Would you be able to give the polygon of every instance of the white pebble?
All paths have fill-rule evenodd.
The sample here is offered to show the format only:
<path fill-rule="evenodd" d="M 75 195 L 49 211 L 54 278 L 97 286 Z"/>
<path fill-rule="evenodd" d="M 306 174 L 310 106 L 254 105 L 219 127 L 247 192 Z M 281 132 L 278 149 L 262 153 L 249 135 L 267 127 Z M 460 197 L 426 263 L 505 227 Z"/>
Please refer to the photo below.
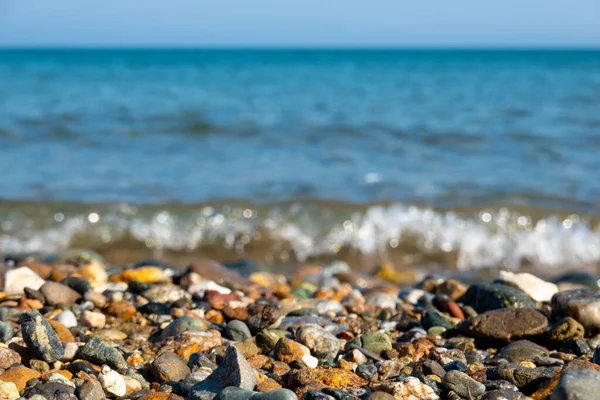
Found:
<path fill-rule="evenodd" d="M 500 271 L 499 275 L 499 279 L 503 281 L 509 282 L 514 284 L 536 301 L 550 301 L 553 295 L 558 292 L 558 288 L 556 284 L 545 281 L 529 273 L 514 273 L 507 271 Z"/>
<path fill-rule="evenodd" d="M 126 393 L 126 385 L 123 376 L 116 372 L 106 365 L 103 365 L 101 369 L 98 379 L 104 389 L 107 393 L 117 397 L 123 397 Z"/>
<path fill-rule="evenodd" d="M 71 328 L 77 326 L 77 319 L 75 315 L 72 311 L 67 310 L 60 313 L 54 317 L 54 321 L 55 320 L 66 326 L 67 328 Z"/>

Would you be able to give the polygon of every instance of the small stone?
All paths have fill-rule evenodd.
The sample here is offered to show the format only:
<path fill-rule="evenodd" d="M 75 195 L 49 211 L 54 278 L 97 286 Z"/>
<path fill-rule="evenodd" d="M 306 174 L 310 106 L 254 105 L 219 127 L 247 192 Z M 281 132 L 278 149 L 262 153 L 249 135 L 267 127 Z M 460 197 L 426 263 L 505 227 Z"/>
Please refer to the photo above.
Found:
<path fill-rule="evenodd" d="M 207 368 L 212 371 L 217 368 L 217 365 L 202 353 L 193 353 L 189 358 L 187 365 L 190 370 L 195 371 L 201 368 Z"/>
<path fill-rule="evenodd" d="M 48 378 L 48 382 L 55 382 L 59 383 L 63 385 L 72 387 L 74 389 L 76 388 L 75 384 L 71 382 L 68 378 L 58 373 L 51 373 Z"/>
<path fill-rule="evenodd" d="M 30 379 L 38 378 L 42 375 L 39 372 L 21 365 L 15 365 L 9 369 L 4 372 L 0 377 L 0 381 L 5 382 L 10 382 L 14 383 L 19 391 L 23 390 Z"/>
<path fill-rule="evenodd" d="M 188 300 L 191 298 L 190 294 L 186 291 L 176 286 L 170 285 L 161 285 L 144 291 L 142 295 L 149 300 L 153 302 L 157 302 L 169 304 L 181 300 L 181 299 Z"/>
<path fill-rule="evenodd" d="M 463 304 L 473 307 L 479 313 L 491 310 L 505 308 L 518 308 L 527 307 L 531 308 L 535 307 L 534 302 L 525 293 L 520 290 L 510 286 L 501 284 L 478 284 L 470 286 L 462 299 Z"/>
<path fill-rule="evenodd" d="M 570 317 L 566 317 L 560 321 L 552 328 L 548 334 L 549 339 L 555 342 L 561 342 L 569 339 L 578 337 L 583 338 L 585 332 L 583 326 L 578 322 L 574 319 Z"/>
<path fill-rule="evenodd" d="M 92 286 L 87 280 L 80 277 L 72 276 L 63 279 L 58 282 L 76 291 L 83 296 L 91 292 L 92 290 Z"/>
<path fill-rule="evenodd" d="M 377 374 L 377 368 L 375 365 L 371 364 L 362 364 L 364 365 L 359 365 L 356 369 L 356 374 L 360 377 L 368 381 L 373 379 Z"/>
<path fill-rule="evenodd" d="M 66 311 L 61 312 L 53 319 L 63 324 L 65 327 L 70 328 L 77 326 L 77 319 L 75 315 L 72 311 Z"/>
<path fill-rule="evenodd" d="M 367 382 L 352 372 L 337 368 L 327 368 L 319 367 L 314 369 L 306 368 L 296 370 L 292 370 L 287 374 L 287 378 L 285 386 L 291 389 L 295 390 L 296 394 L 300 396 L 307 391 L 309 391 L 311 386 L 316 384 L 328 386 L 335 389 L 354 388 L 362 387 Z"/>
<path fill-rule="evenodd" d="M 143 314 L 169 315 L 171 315 L 172 307 L 167 304 L 155 302 L 149 302 L 138 308 L 138 311 Z"/>
<path fill-rule="evenodd" d="M 66 343 L 74 342 L 75 339 L 73 335 L 67 327 L 61 323 L 55 320 L 48 320 L 49 325 L 53 328 L 61 343 L 65 344 Z"/>
<path fill-rule="evenodd" d="M 572 317 L 576 320 L 586 329 L 595 332 L 600 330 L 600 292 L 587 289 L 577 289 L 573 290 L 569 290 L 557 293 L 552 298 L 551 305 L 552 303 L 553 314 Z"/>
<path fill-rule="evenodd" d="M 40 288 L 46 281 L 28 267 L 24 266 L 17 268 L 8 270 L 5 275 L 4 282 L 4 291 L 9 293 L 18 294 L 24 294 L 24 288 L 30 288 L 38 291 Z"/>
<path fill-rule="evenodd" d="M 119 397 L 125 396 L 127 391 L 125 382 L 123 376 L 116 372 L 106 365 L 104 365 L 98 375 L 98 380 L 106 392 L 114 396 Z"/>
<path fill-rule="evenodd" d="M 424 328 L 428 329 L 434 327 L 442 327 L 446 329 L 451 329 L 455 326 L 451 323 L 439 313 L 437 311 L 429 310 L 425 312 L 422 320 L 422 324 Z"/>
<path fill-rule="evenodd" d="M 136 307 L 128 301 L 122 300 L 123 301 L 112 302 L 106 310 L 106 314 L 119 318 L 130 319 L 136 315 L 137 311 Z"/>
<path fill-rule="evenodd" d="M 280 307 L 274 305 L 261 303 L 253 303 L 248 308 L 248 312 L 249 316 L 247 322 L 248 326 L 252 332 L 257 333 L 264 329 L 275 328 L 278 324 L 283 316 L 283 314 Z"/>
<path fill-rule="evenodd" d="M 80 350 L 80 357 L 95 364 L 106 364 L 112 368 L 119 370 L 127 368 L 127 364 L 119 351 L 111 347 L 98 336 L 93 336 Z"/>
<path fill-rule="evenodd" d="M 0 342 L 6 343 L 11 339 L 14 337 L 14 330 L 12 326 L 6 322 L 0 321 Z"/>
<path fill-rule="evenodd" d="M 248 327 L 244 322 L 237 320 L 231 320 L 227 325 L 225 329 L 225 337 L 231 340 L 238 341 L 243 341 L 252 337 L 252 336 Z"/>
<path fill-rule="evenodd" d="M 237 387 L 230 386 L 225 388 L 220 392 L 216 398 L 216 400 L 249 400 L 255 393 L 254 391 Z"/>
<path fill-rule="evenodd" d="M 29 365 L 32 369 L 41 373 L 42 374 L 44 374 L 50 370 L 50 365 L 46 362 L 41 360 L 37 360 L 33 359 L 34 360 L 30 360 Z"/>
<path fill-rule="evenodd" d="M 413 399 L 428 400 L 437 400 L 440 398 L 431 387 L 423 383 L 417 377 L 407 377 L 399 382 L 387 382 L 373 385 L 376 390 L 383 390 L 389 393 L 392 393 L 395 400 Z M 369 397 L 370 400 L 373 397 Z"/>
<path fill-rule="evenodd" d="M 498 278 L 503 281 L 508 282 L 515 285 L 534 300 L 541 302 L 545 301 L 549 302 L 554 294 L 558 293 L 558 286 L 553 283 L 545 281 L 529 273 L 515 273 L 507 271 L 500 271 Z"/>
<path fill-rule="evenodd" d="M 374 391 L 369 395 L 368 400 L 395 400 L 394 396 L 386 392 L 382 391 Z M 391 382 L 390 385 L 391 387 Z"/>
<path fill-rule="evenodd" d="M 547 327 L 548 321 L 544 315 L 532 308 L 509 308 L 489 311 L 464 321 L 459 325 L 459 329 L 471 335 L 484 338 L 510 341 L 513 338 L 520 338 L 537 335 L 543 333 Z"/>
<path fill-rule="evenodd" d="M 528 340 L 520 340 L 511 343 L 500 350 L 499 357 L 507 360 L 512 363 L 519 363 L 523 361 L 533 360 L 537 357 L 547 357 L 550 353 L 547 349 Z"/>
<path fill-rule="evenodd" d="M 273 350 L 273 355 L 274 359 L 288 363 L 295 361 L 301 361 L 306 352 L 299 343 L 287 338 L 280 338 Z"/>
<path fill-rule="evenodd" d="M 360 347 L 379 355 L 382 351 L 387 350 L 392 348 L 391 340 L 388 335 L 383 332 L 371 332 L 360 335 Z"/>
<path fill-rule="evenodd" d="M 212 324 L 208 321 L 203 319 L 185 316 L 176 319 L 167 326 L 161 333 L 161 338 L 164 339 L 169 337 L 176 336 L 181 333 L 186 332 L 202 332 L 207 330 Z"/>
<path fill-rule="evenodd" d="M 555 389 L 550 396 L 549 400 L 584 400 L 597 398 L 598 394 L 600 391 L 600 372 L 592 370 L 569 370 L 564 373 L 560 379 Z"/>
<path fill-rule="evenodd" d="M 482 395 L 485 391 L 485 385 L 476 381 L 464 373 L 456 370 L 452 370 L 447 372 L 443 379 L 443 383 L 446 388 L 453 391 L 463 398 L 473 397 L 475 398 Z"/>
<path fill-rule="evenodd" d="M 0 369 L 5 370 L 9 368 L 14 364 L 21 363 L 21 356 L 15 351 L 9 348 L 0 347 Z"/>
<path fill-rule="evenodd" d="M 182 381 L 191 373 L 190 369 L 185 362 L 174 353 L 170 352 L 160 354 L 154 361 L 153 361 L 149 369 L 149 374 L 155 382 L 176 381 Z"/>
<path fill-rule="evenodd" d="M 64 354 L 60 361 L 64 362 L 68 362 L 74 360 L 77 353 L 79 349 L 79 346 L 75 343 L 71 342 L 69 343 L 65 343 L 64 346 Z"/>
<path fill-rule="evenodd" d="M 19 392 L 15 383 L 11 382 L 0 382 L 0 399 L 5 400 L 15 400 L 19 398 L 20 397 Z"/>
<path fill-rule="evenodd" d="M 591 352 L 591 349 L 587 342 L 582 338 L 574 338 L 572 339 L 568 339 L 563 342 L 561 346 L 562 350 L 567 353 L 574 354 L 579 357 Z"/>
<path fill-rule="evenodd" d="M 233 386 L 248 390 L 252 390 L 258 383 L 257 378 L 252 368 L 248 363 L 240 352 L 233 346 L 228 346 L 224 359 L 218 367 L 204 380 L 192 386 L 190 390 L 189 400 L 204 400 L 214 398 L 220 391 L 229 386 Z"/>
<path fill-rule="evenodd" d="M 77 395 L 80 400 L 104 400 L 106 397 L 103 389 L 101 384 L 98 380 L 92 379 L 86 379 L 77 389 Z"/>
<path fill-rule="evenodd" d="M 39 289 L 46 299 L 46 303 L 49 305 L 54 306 L 61 304 L 65 304 L 69 305 L 73 304 L 83 297 L 79 293 L 65 285 L 56 282 L 50 281 L 46 281 Z"/>
<path fill-rule="evenodd" d="M 87 310 L 82 313 L 81 320 L 82 325 L 92 329 L 101 329 L 105 327 L 106 321 L 106 317 L 103 313 L 99 312 L 89 311 Z"/>
<path fill-rule="evenodd" d="M 37 357 L 50 363 L 61 359 L 64 354 L 64 350 L 63 346 L 54 330 L 38 311 L 27 311 L 22 314 L 19 321 L 23 338 L 27 346 L 33 353 Z"/>
<path fill-rule="evenodd" d="M 251 398 L 253 400 L 297 400 L 296 394 L 292 391 L 288 389 L 282 388 L 284 389 L 277 389 L 273 390 L 263 393 L 258 393 L 254 394 Z"/>
<path fill-rule="evenodd" d="M 124 270 L 121 274 L 111 277 L 111 281 L 122 282 L 128 283 L 133 281 L 137 281 L 145 283 L 164 283 L 170 281 L 169 275 L 161 268 L 153 266 L 138 267 L 140 268 L 130 269 Z"/>
<path fill-rule="evenodd" d="M 340 346 L 339 341 L 335 336 L 318 325 L 312 324 L 308 324 L 296 331 L 296 340 L 309 348 L 311 354 L 319 359 L 332 360 L 337 356 Z"/>

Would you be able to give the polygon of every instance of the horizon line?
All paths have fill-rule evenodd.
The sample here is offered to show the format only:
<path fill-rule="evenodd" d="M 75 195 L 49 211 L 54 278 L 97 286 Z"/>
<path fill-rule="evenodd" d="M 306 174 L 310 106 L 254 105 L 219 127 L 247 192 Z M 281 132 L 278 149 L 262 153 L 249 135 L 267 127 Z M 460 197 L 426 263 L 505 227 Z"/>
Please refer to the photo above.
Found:
<path fill-rule="evenodd" d="M 112 50 L 187 50 L 192 51 L 217 50 L 240 51 L 256 50 L 277 51 L 406 51 L 600 51 L 600 45 L 502 45 L 498 44 L 494 45 L 393 45 L 386 46 L 364 45 L 359 46 L 347 45 L 240 45 L 154 45 L 136 44 L 60 45 L 39 45 L 0 45 L 0 50 L 33 50 L 76 51 L 97 50 L 101 51 Z"/>

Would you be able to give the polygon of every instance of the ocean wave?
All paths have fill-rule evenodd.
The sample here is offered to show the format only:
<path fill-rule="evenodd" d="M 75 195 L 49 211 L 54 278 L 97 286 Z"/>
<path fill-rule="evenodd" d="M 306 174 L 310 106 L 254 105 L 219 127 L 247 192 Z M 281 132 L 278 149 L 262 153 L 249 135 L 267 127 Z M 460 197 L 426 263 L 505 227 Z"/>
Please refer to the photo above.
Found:
<path fill-rule="evenodd" d="M 217 249 L 236 257 L 250 257 L 272 262 L 306 262 L 319 257 L 344 258 L 356 263 L 390 259 L 412 267 L 426 265 L 465 271 L 493 267 L 516 269 L 527 267 L 559 269 L 567 267 L 596 266 L 600 263 L 600 228 L 591 216 L 494 207 L 465 210 L 439 210 L 400 203 L 360 205 L 325 202 L 296 202 L 265 206 L 258 206 L 236 202 L 208 205 L 166 205 L 20 204 L 7 203 L 0 205 L 3 217 L 0 221 L 0 253 L 50 252 L 74 246 L 107 251 L 116 246 L 134 249 L 144 249 L 158 255 L 164 252 L 196 253 Z"/>

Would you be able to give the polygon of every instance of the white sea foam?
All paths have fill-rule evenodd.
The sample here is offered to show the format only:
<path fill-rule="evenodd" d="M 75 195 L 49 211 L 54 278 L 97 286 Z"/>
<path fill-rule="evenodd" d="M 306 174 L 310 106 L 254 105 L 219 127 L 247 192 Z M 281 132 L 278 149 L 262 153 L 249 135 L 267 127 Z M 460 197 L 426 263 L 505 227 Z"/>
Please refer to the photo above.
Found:
<path fill-rule="evenodd" d="M 600 231 L 576 216 L 561 219 L 551 216 L 532 222 L 530 217 L 506 210 L 482 211 L 477 215 L 467 215 L 450 212 L 440 212 L 425 208 L 397 204 L 386 206 L 371 206 L 360 211 L 338 211 L 332 205 L 327 209 L 312 209 L 301 206 L 277 207 L 261 212 L 248 208 L 221 206 L 182 211 L 161 211 L 125 213 L 115 209 L 93 212 L 94 218 L 89 219 L 89 214 L 65 215 L 57 220 L 52 212 L 52 223 L 41 224 L 22 217 L 1 221 L 0 251 L 4 253 L 47 252 L 65 248 L 73 244 L 73 240 L 90 246 L 115 244 L 126 236 L 159 252 L 166 249 L 178 251 L 192 251 L 202 245 L 222 246 L 242 254 L 246 246 L 256 241 L 267 241 L 273 252 L 292 250 L 296 259 L 305 260 L 312 256 L 334 254 L 345 246 L 366 255 L 381 254 L 392 251 L 402 251 L 402 244 L 411 242 L 422 253 L 456 253 L 456 267 L 463 270 L 493 266 L 515 269 L 527 262 L 536 266 L 547 267 L 579 266 L 585 264 L 596 264 L 600 262 Z"/>

